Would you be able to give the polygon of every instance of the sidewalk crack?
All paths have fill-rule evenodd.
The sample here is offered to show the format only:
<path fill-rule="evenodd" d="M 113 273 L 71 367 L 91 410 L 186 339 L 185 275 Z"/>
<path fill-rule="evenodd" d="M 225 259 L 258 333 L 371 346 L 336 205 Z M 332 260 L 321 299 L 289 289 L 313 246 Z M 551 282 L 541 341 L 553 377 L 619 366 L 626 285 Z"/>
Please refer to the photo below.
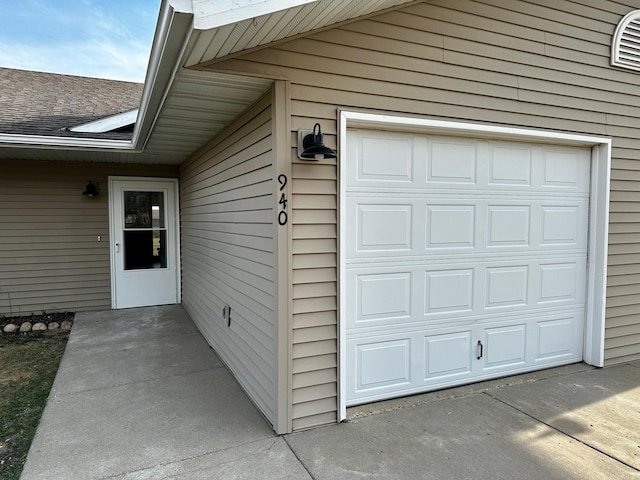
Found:
<path fill-rule="evenodd" d="M 126 382 L 86 389 L 69 392 L 53 392 L 56 398 L 62 398 L 75 395 L 112 389 L 113 388 L 118 388 L 126 386 L 139 385 L 156 381 L 163 379 L 168 379 L 182 376 L 195 374 L 215 370 L 219 367 L 213 366 L 208 367 L 196 370 L 188 371 L 167 375 L 162 375 L 151 377 L 141 380 Z M 54 391 L 55 389 L 55 383 L 54 385 Z"/>
<path fill-rule="evenodd" d="M 302 467 L 307 473 L 312 480 L 317 480 L 299 456 L 288 441 L 288 440 L 287 436 L 283 435 L 282 437 L 285 443 L 294 456 L 298 461 Z"/>
<path fill-rule="evenodd" d="M 266 437 L 247 442 L 209 451 L 200 454 L 188 456 L 164 463 L 158 463 L 154 465 L 140 468 L 133 470 L 110 475 L 106 477 L 102 477 L 98 480 L 107 480 L 117 478 L 126 477 L 130 475 L 146 471 L 149 472 L 159 467 L 165 467 L 178 464 L 187 461 L 207 457 L 205 456 L 216 454 L 230 450 L 245 447 L 257 443 L 262 442 L 270 438 L 273 440 L 268 446 L 260 450 L 266 452 L 270 451 L 277 443 L 278 437 Z M 186 469 L 185 470 L 160 477 L 156 477 L 156 480 L 168 479 L 177 477 L 188 473 L 192 473 L 207 470 L 209 467 L 204 468 Z M 237 459 L 220 462 L 215 464 L 216 467 L 237 461 Z M 254 451 L 251 455 L 255 455 Z"/>
<path fill-rule="evenodd" d="M 596 447 L 575 436 L 570 434 L 535 416 L 499 398 L 493 396 L 488 392 L 482 392 L 483 394 L 524 415 L 530 418 L 536 422 L 544 425 L 566 437 L 570 438 L 592 450 L 597 452 L 639 473 L 640 469 L 611 454 Z"/>

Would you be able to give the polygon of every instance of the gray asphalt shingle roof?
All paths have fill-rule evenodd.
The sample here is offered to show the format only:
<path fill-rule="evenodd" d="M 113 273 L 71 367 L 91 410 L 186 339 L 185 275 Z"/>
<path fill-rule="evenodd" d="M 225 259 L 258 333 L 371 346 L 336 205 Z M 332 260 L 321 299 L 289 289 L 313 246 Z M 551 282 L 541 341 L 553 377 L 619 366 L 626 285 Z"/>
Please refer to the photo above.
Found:
<path fill-rule="evenodd" d="M 11 134 L 124 139 L 131 139 L 131 132 L 85 133 L 70 132 L 66 129 L 100 119 L 112 115 L 138 108 L 143 90 L 143 84 L 130 82 L 21 70 L 0 68 L 0 133 Z"/>

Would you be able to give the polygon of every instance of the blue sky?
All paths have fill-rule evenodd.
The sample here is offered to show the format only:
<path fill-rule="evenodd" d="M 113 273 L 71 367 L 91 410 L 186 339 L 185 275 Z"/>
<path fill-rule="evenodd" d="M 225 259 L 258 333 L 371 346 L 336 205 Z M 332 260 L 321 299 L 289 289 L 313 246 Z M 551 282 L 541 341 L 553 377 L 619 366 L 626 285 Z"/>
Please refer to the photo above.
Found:
<path fill-rule="evenodd" d="M 0 66 L 5 67 L 120 80 L 143 82 L 160 5 L 160 0 L 0 0 Z"/>

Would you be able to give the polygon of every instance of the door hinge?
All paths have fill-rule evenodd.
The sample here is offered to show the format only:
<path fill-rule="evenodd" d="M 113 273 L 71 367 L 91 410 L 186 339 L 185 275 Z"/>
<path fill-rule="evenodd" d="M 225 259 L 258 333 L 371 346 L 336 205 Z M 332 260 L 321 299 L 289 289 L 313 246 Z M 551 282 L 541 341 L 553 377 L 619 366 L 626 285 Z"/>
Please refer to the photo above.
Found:
<path fill-rule="evenodd" d="M 483 356 L 483 345 L 481 341 L 479 340 L 478 339 L 477 346 L 477 358 L 478 360 L 482 358 Z"/>

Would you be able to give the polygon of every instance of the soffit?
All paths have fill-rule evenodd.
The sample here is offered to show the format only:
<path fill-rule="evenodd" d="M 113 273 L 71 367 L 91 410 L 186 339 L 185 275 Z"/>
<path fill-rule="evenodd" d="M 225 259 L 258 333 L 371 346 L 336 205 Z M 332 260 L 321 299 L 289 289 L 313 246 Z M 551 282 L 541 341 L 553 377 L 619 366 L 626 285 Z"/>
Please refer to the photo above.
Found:
<path fill-rule="evenodd" d="M 165 163 L 180 163 L 196 150 L 218 134 L 240 114 L 267 92 L 272 84 L 272 80 L 189 70 L 182 68 L 176 77 L 166 98 L 144 152 Z"/>
<path fill-rule="evenodd" d="M 215 12 L 215 0 L 193 0 L 194 5 L 196 42 L 187 57 L 185 65 L 191 66 L 208 62 L 227 56 L 337 24 L 346 21 L 377 13 L 387 9 L 410 3 L 415 3 L 415 0 L 324 0 L 307 2 L 299 1 L 300 5 L 269 13 L 242 19 L 226 24 L 218 24 L 229 18 L 228 11 Z"/>

